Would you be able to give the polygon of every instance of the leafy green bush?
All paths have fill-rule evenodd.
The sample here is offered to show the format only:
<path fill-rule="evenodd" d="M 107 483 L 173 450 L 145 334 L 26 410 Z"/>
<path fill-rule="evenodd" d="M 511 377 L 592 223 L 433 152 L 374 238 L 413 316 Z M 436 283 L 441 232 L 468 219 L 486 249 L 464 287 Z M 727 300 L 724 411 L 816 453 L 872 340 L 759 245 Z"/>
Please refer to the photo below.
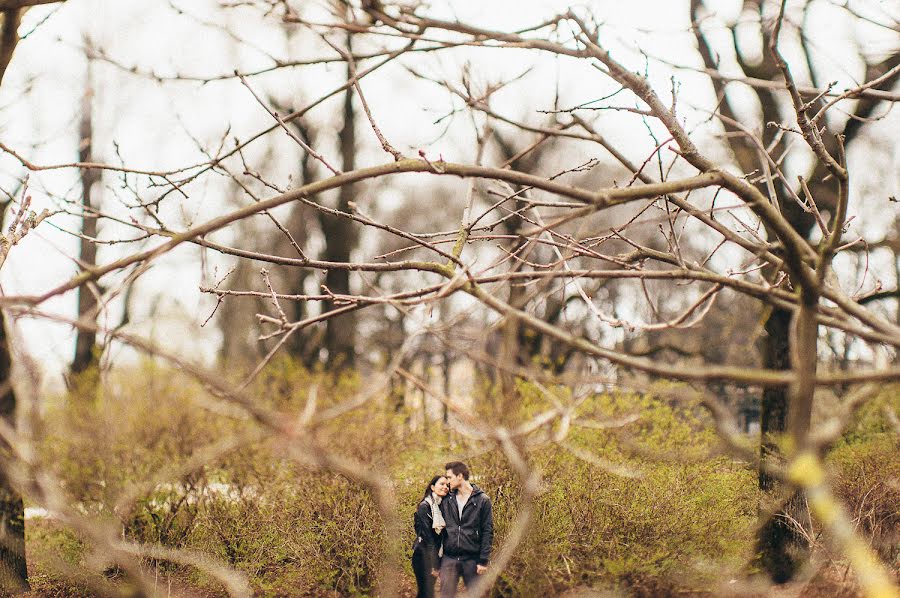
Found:
<path fill-rule="evenodd" d="M 370 590 L 381 551 L 380 537 L 381 531 L 380 517 L 368 494 L 340 476 L 298 470 L 293 478 L 267 478 L 262 490 L 227 496 L 223 495 L 208 500 L 191 537 L 192 546 L 215 555 L 250 574 L 255 586 L 266 595 L 311 595 L 318 591 L 335 590 L 344 595 Z"/>
<path fill-rule="evenodd" d="M 885 561 L 900 567 L 900 489 L 895 482 L 900 479 L 900 445 L 896 435 L 884 434 L 879 437 L 870 439 L 854 444 L 845 444 L 835 449 L 828 460 L 835 470 L 833 485 L 838 496 L 844 504 L 858 530 L 868 538 Z"/>
<path fill-rule="evenodd" d="M 900 478 L 900 438 L 885 414 L 886 408 L 900 414 L 900 386 L 893 385 L 885 388 L 876 399 L 869 402 L 858 411 L 847 431 L 827 457 L 835 492 L 844 504 L 858 531 L 868 538 L 883 559 L 900 571 L 900 488 L 897 483 Z"/>
<path fill-rule="evenodd" d="M 641 475 L 635 479 L 616 475 L 586 462 L 557 446 L 547 447 L 532 454 L 533 463 L 543 474 L 544 490 L 537 500 L 536 520 L 522 547 L 498 584 L 496 595 L 528 596 L 559 593 L 578 586 L 626 586 L 634 592 L 656 593 L 676 582 L 683 587 L 707 587 L 710 580 L 735 573 L 746 560 L 755 522 L 756 502 L 755 473 L 726 459 L 709 457 L 718 444 L 708 421 L 694 403 L 673 405 L 648 396 L 608 395 L 595 397 L 584 406 L 585 415 L 601 421 L 637 411 L 642 417 L 625 431 L 572 430 L 569 441 L 616 466 L 626 466 Z M 497 529 L 501 537 L 507 533 L 517 508 L 520 490 L 518 483 L 500 456 L 492 453 L 476 459 L 473 464 L 488 494 L 494 497 Z M 678 457 L 664 461 L 635 457 L 635 452 Z"/>
<path fill-rule="evenodd" d="M 534 524 L 493 592 L 499 596 L 554 595 L 576 587 L 625 588 L 633 594 L 658 595 L 681 589 L 709 589 L 723 577 L 736 575 L 751 555 L 758 497 L 755 472 L 719 454 L 720 445 L 705 411 L 696 403 L 663 401 L 652 396 L 620 393 L 588 397 L 578 409 L 581 417 L 604 422 L 637 413 L 639 419 L 619 429 L 571 428 L 566 438 L 572 447 L 592 454 L 610 467 L 596 467 L 560 445 L 546 444 L 531 447 L 529 462 L 543 474 L 543 488 L 536 500 Z M 259 596 L 365 595 L 373 590 L 383 549 L 383 523 L 372 497 L 362 486 L 338 474 L 308 469 L 284 457 L 284 448 L 274 440 L 247 445 L 202 469 L 161 484 L 138 500 L 137 507 L 122 523 L 125 534 L 136 541 L 186 547 L 211 554 L 246 572 Z M 184 462 L 200 447 L 251 426 L 205 410 L 206 392 L 180 374 L 151 364 L 113 374 L 102 386 L 77 390 L 46 412 L 44 458 L 54 466 L 72 500 L 90 513 L 112 516 L 115 502 L 130 485 Z M 411 432 L 407 414 L 382 397 L 373 397 L 368 403 L 315 431 L 321 446 L 365 463 L 391 477 L 403 530 L 402 544 L 408 556 L 413 537 L 412 516 L 426 481 L 452 458 L 469 460 L 477 482 L 493 499 L 498 547 L 509 532 L 522 501 L 521 484 L 501 453 L 489 445 L 461 440 L 441 426 Z M 837 491 L 888 559 L 897 559 L 898 491 L 885 480 L 900 478 L 896 438 L 888 433 L 878 404 L 862 410 L 845 438 L 829 456 Z M 292 416 L 303 411 L 313 388 L 321 410 L 355 393 L 360 381 L 353 375 L 334 376 L 307 371 L 286 360 L 275 361 L 251 389 L 261 402 Z M 70 564 L 79 565 L 87 549 L 71 532 L 53 527 L 28 536 L 32 554 L 65 553 Z M 549 399 L 534 385 L 519 382 L 515 407 L 504 413 L 504 422 L 522 421 L 550 407 Z M 221 594 L 222 587 L 199 571 L 162 565 L 207 594 Z M 616 466 L 640 474 L 636 479 L 610 473 Z M 553 388 L 560 400 L 570 400 L 568 388 Z"/>

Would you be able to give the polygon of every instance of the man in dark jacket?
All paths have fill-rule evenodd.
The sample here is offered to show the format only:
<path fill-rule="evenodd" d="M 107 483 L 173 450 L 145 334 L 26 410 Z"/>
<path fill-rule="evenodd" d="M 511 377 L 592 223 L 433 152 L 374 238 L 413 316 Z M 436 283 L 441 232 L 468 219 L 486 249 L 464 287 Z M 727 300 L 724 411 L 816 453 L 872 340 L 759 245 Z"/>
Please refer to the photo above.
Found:
<path fill-rule="evenodd" d="M 469 482 L 470 471 L 466 464 L 461 462 L 446 463 L 445 468 L 451 491 L 449 495 L 441 502 L 440 506 L 446 525 L 442 535 L 443 545 L 443 554 L 440 572 L 442 598 L 449 598 L 456 595 L 459 578 L 462 577 L 466 588 L 470 589 L 478 576 L 485 572 L 491 553 L 493 534 L 492 506 L 490 500 L 482 490 Z"/>

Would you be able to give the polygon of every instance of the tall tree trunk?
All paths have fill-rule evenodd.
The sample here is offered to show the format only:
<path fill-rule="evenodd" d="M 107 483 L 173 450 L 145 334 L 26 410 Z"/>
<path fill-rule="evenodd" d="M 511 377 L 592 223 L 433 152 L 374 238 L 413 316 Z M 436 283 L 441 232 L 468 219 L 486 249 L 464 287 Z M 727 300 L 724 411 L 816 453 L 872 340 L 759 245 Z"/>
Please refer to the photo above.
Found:
<path fill-rule="evenodd" d="M 445 398 L 451 398 L 451 385 L 452 361 L 453 355 L 451 351 L 445 347 L 442 354 L 442 379 L 443 377 L 442 391 Z M 447 402 L 442 402 L 440 407 L 441 413 L 441 422 L 445 428 L 449 423 L 449 412 Z"/>
<path fill-rule="evenodd" d="M 96 238 L 98 227 L 91 195 L 93 187 L 99 181 L 99 170 L 82 168 L 80 172 L 82 191 L 82 236 L 80 240 L 79 259 L 84 270 L 96 266 L 97 245 L 91 240 Z M 92 99 L 93 93 L 90 74 L 91 66 L 88 62 L 86 84 L 82 104 L 80 127 L 79 161 L 86 162 L 93 162 L 92 143 L 93 130 L 92 125 Z M 95 350 L 96 340 L 96 331 L 80 328 L 77 333 L 75 353 L 71 366 L 71 373 L 77 374 L 85 371 L 97 363 L 97 355 Z M 78 288 L 78 318 L 89 321 L 96 320 L 97 302 L 96 289 L 84 284 Z"/>
<path fill-rule="evenodd" d="M 495 415 L 502 422 L 504 417 L 515 413 L 513 406 L 518 403 L 518 393 L 515 375 L 511 373 L 517 366 L 529 364 L 530 356 L 526 354 L 529 347 L 526 336 L 532 332 L 516 318 L 505 318 L 498 330 L 499 338 L 498 362 L 508 367 L 509 371 L 499 370 L 497 377 L 499 382 L 498 395 L 494 403 Z M 511 208 L 515 212 L 501 224 L 505 234 L 518 237 L 507 250 L 512 254 L 519 255 L 526 242 L 525 238 L 519 235 L 524 225 L 524 220 L 518 212 L 526 203 L 519 195 L 512 202 Z M 512 141 L 507 139 L 499 131 L 494 131 L 493 136 L 505 161 L 513 160 L 509 166 L 515 170 L 522 168 L 527 172 L 537 161 L 537 152 L 524 159 L 512 160 L 518 152 Z M 507 303 L 515 308 L 524 309 L 528 303 L 529 295 L 524 285 L 507 285 L 508 293 Z M 514 260 L 509 271 L 517 271 L 526 267 L 522 261 Z M 518 186 L 513 186 L 516 193 L 522 189 Z"/>
<path fill-rule="evenodd" d="M 355 341 L 356 315 L 351 312 L 346 314 L 328 319 L 326 326 L 325 345 L 331 365 L 340 368 L 353 367 L 355 359 Z M 351 253 L 356 244 L 357 236 L 352 224 L 348 219 L 322 214 L 320 224 L 325 240 L 324 260 L 338 262 L 349 262 Z M 339 135 L 340 152 L 342 157 L 342 167 L 345 172 L 354 170 L 356 156 L 355 111 L 353 107 L 353 90 L 351 86 L 345 93 L 343 108 L 343 125 Z M 350 294 L 350 270 L 332 268 L 327 271 L 325 285 L 333 294 Z M 355 199 L 357 186 L 353 185 L 344 185 L 339 190 L 337 209 L 343 212 L 349 211 L 351 202 Z M 325 309 L 331 312 L 335 307 L 333 302 L 326 302 Z M 348 34 L 347 39 L 348 51 L 352 51 L 351 44 L 352 36 Z M 348 80 L 351 75 L 348 67 Z"/>
<path fill-rule="evenodd" d="M 19 40 L 18 33 L 18 29 L 22 10 L 18 8 L 3 10 L 0 14 L 2 21 L 0 24 L 0 80 L 1 82 L 12 57 L 15 49 Z"/>
<path fill-rule="evenodd" d="M 315 328 L 295 331 L 286 347 L 288 352 L 299 362 L 311 368 L 318 361 L 318 351 Z M 288 230 L 295 241 L 301 248 L 305 249 L 310 235 L 312 211 L 307 205 L 297 202 L 293 207 L 287 225 Z M 306 268 L 289 268 L 285 274 L 288 286 L 297 294 L 304 294 L 306 281 L 310 273 Z M 308 153 L 304 151 L 301 158 L 300 184 L 309 184 L 315 180 L 314 161 Z M 295 119 L 291 124 L 303 140 L 311 147 L 316 146 L 315 130 L 301 119 Z M 290 314 L 294 321 L 300 321 L 308 317 L 307 301 L 293 301 L 290 306 Z M 295 251 L 293 247 L 284 247 L 284 251 Z M 288 245 L 285 240 L 282 236 L 282 246 Z"/>
<path fill-rule="evenodd" d="M 7 474 L 6 462 L 9 458 L 9 446 L 0 442 L 0 462 L 3 466 L 0 470 L 0 594 L 5 595 L 28 591 L 29 587 L 25 548 L 25 520 L 23 500 L 20 494 L 13 486 Z M 15 426 L 16 399 L 12 384 L 12 353 L 6 329 L 6 316 L 0 311 L 0 415 L 7 424 Z"/>
<path fill-rule="evenodd" d="M 25 527 L 24 504 L 20 493 L 12 484 L 7 472 L 6 462 L 8 458 L 9 447 L 0 442 L 0 592 L 10 594 L 29 591 L 25 546 Z M 0 416 L 10 425 L 15 425 L 16 398 L 12 384 L 12 350 L 6 328 L 6 315 L 0 311 Z M 19 40 L 18 31 L 21 9 L 10 9 L 2 12 L 2 25 L 0 25 L 0 81 L 1 83 Z M 4 219 L 5 213 L 0 215 L 0 224 Z"/>
<path fill-rule="evenodd" d="M 248 330 L 248 323 L 254 321 L 254 314 L 262 311 L 266 308 L 258 298 L 243 299 L 229 296 L 217 310 L 218 326 L 222 334 L 222 341 L 219 352 L 220 365 L 226 370 L 237 371 L 249 366 L 257 359 L 261 357 L 261 345 L 255 338 L 255 330 Z M 241 290 L 249 288 L 259 280 L 259 271 L 250 260 L 240 260 L 233 272 L 229 275 L 227 288 Z M 241 223 L 241 234 L 245 236 L 250 234 L 245 227 L 245 223 Z"/>
<path fill-rule="evenodd" d="M 518 319 L 506 320 L 500 332 L 501 340 L 498 356 L 501 362 L 513 367 L 538 365 L 555 373 L 560 373 L 572 351 L 566 344 L 554 341 L 522 324 Z M 558 323 L 566 301 L 556 293 L 535 301 L 539 289 L 535 287 L 526 288 L 520 285 L 509 285 L 508 304 L 523 310 L 530 301 L 541 305 L 541 312 L 537 312 L 541 318 L 550 323 Z M 497 144 L 504 162 L 509 162 L 512 169 L 527 172 L 535 171 L 545 152 L 554 146 L 546 143 L 521 157 L 513 141 L 499 131 L 494 131 L 492 136 Z M 527 202 L 523 196 L 517 196 L 509 209 L 516 211 L 502 223 L 504 233 L 511 236 L 518 236 L 530 221 L 517 212 L 527 207 Z M 501 394 L 516 401 L 515 376 L 500 372 Z M 522 253 L 525 242 L 524 237 L 520 237 L 506 250 L 513 254 Z M 529 260 L 534 259 L 528 252 L 534 250 L 534 245 L 519 256 Z M 516 261 L 511 269 L 527 268 L 524 262 Z M 501 412 L 509 412 L 508 405 L 500 404 Z M 514 190 L 518 192 L 522 189 L 513 185 Z"/>
<path fill-rule="evenodd" d="M 808 556 L 807 546 L 794 522 L 805 524 L 808 520 L 808 513 L 802 495 L 795 493 L 784 502 L 783 510 L 763 521 L 757 536 L 757 563 L 777 584 L 789 581 L 803 564 Z M 789 403 L 787 390 L 782 387 L 764 389 L 761 405 L 761 429 L 760 452 L 761 463 L 771 464 L 782 459 L 778 441 L 786 432 L 788 424 Z M 778 370 L 790 369 L 789 347 L 791 312 L 776 308 L 770 312 L 765 324 L 766 337 L 763 344 L 762 354 L 765 367 Z M 758 472 L 759 487 L 766 497 L 777 498 L 781 483 L 762 464 Z"/>

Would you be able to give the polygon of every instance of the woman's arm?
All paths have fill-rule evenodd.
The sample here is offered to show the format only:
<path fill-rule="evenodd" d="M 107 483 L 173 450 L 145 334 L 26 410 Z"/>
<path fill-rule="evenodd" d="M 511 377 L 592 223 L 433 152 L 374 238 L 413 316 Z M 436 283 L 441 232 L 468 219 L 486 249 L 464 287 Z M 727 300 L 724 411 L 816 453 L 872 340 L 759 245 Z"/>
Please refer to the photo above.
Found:
<path fill-rule="evenodd" d="M 424 501 L 419 504 L 417 509 L 415 518 L 417 535 L 422 538 L 422 547 L 427 565 L 432 570 L 439 568 L 439 552 L 441 540 L 439 536 L 435 533 L 432 527 L 433 523 L 433 518 L 430 506 Z"/>
<path fill-rule="evenodd" d="M 415 513 L 414 524 L 415 533 L 421 538 L 424 543 L 429 543 L 429 532 L 432 532 L 432 519 L 430 507 L 426 502 L 422 501 L 419 504 Z"/>

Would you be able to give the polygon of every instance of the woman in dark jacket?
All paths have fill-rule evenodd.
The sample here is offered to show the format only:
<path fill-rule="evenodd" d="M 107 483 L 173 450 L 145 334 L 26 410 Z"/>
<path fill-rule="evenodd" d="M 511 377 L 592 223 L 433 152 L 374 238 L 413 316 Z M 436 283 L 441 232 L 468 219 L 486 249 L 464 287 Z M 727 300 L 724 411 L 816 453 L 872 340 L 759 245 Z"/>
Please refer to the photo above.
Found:
<path fill-rule="evenodd" d="M 413 545 L 412 566 L 416 577 L 418 588 L 417 598 L 433 598 L 435 582 L 440 565 L 441 533 L 444 527 L 444 520 L 439 507 L 441 501 L 450 492 L 447 478 L 442 475 L 435 475 L 426 488 L 422 499 L 417 508 L 414 518 L 414 526 L 416 537 Z"/>

